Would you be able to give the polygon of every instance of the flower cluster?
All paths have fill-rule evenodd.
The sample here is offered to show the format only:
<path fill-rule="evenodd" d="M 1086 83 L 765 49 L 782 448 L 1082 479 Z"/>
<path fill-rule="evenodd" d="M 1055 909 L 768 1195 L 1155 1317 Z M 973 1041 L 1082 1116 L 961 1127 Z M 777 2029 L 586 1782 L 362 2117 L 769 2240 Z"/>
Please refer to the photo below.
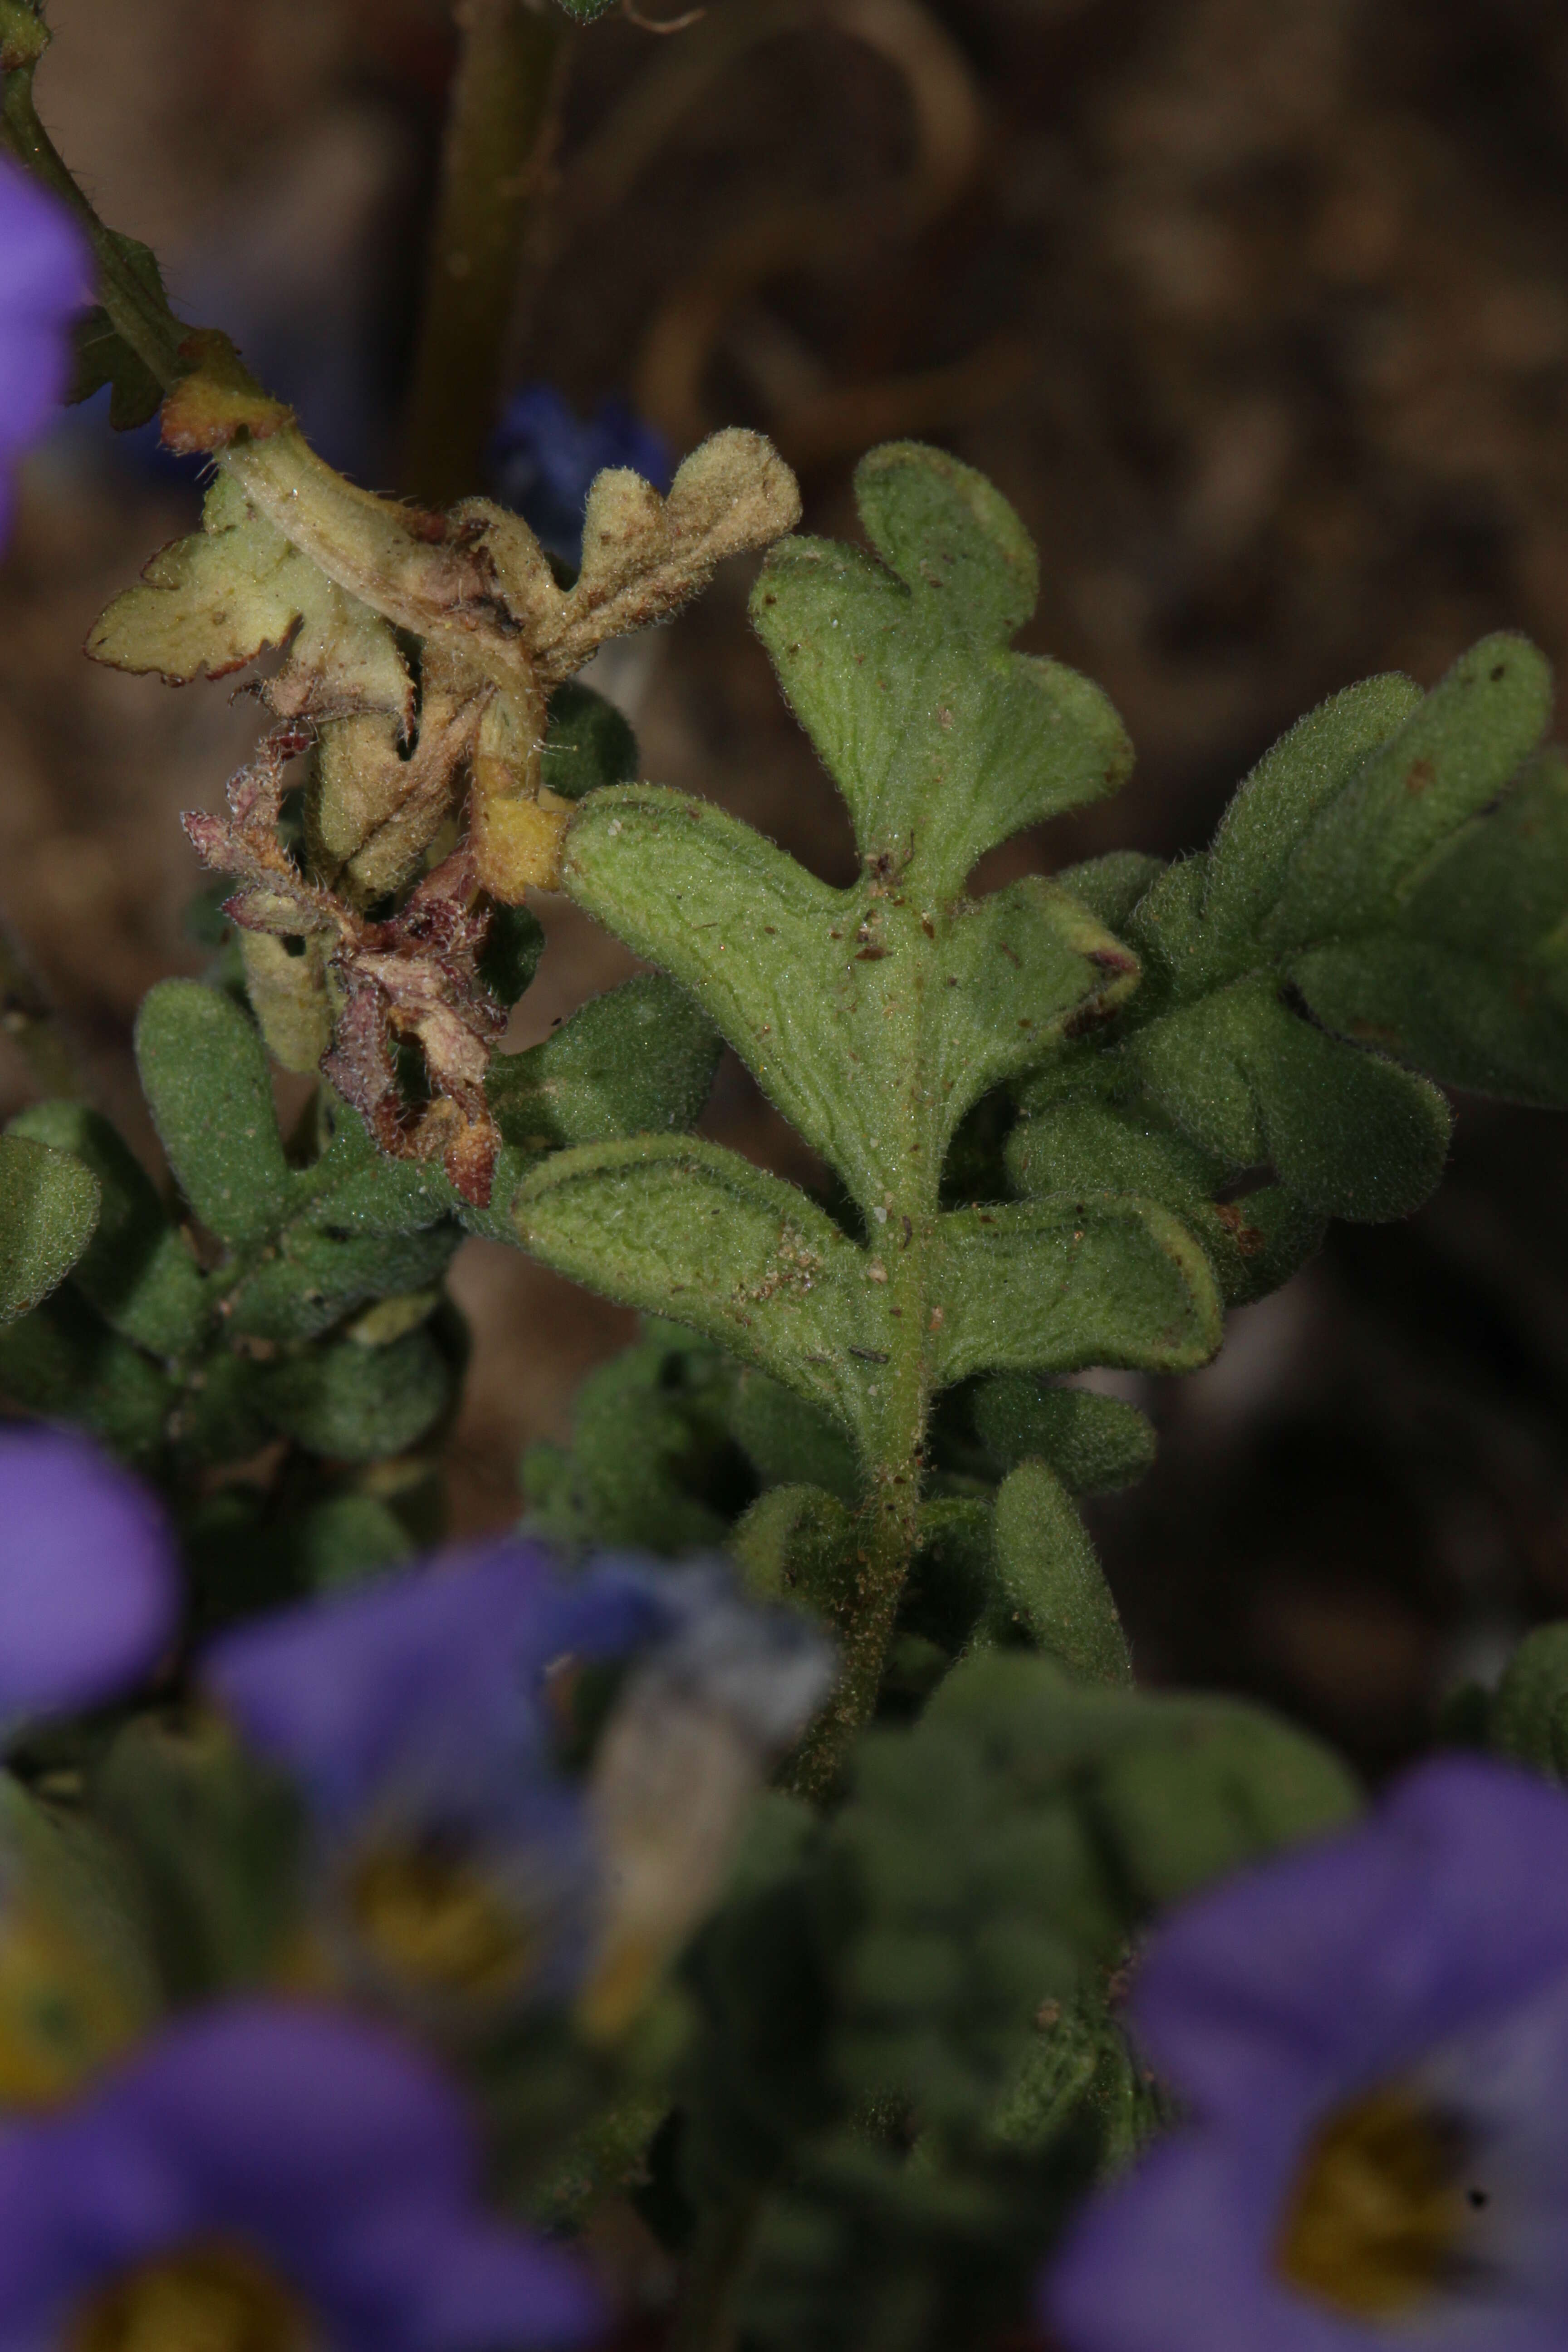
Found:
<path fill-rule="evenodd" d="M 258 2344 L 273 2352 L 476 2352 L 493 2344 L 575 2343 L 599 2326 L 597 2299 L 575 2262 L 532 2236 L 489 2220 L 474 2202 L 477 2156 L 461 2099 L 426 2060 L 354 2003 L 421 2025 L 506 2011 L 520 2000 L 571 2003 L 589 2041 L 620 2035 L 716 1889 L 742 1813 L 767 1765 L 805 1726 L 826 1683 L 827 1653 L 802 1619 L 743 1603 L 722 1571 L 604 1560 L 567 1577 L 538 1545 L 511 1540 L 395 1574 L 226 1634 L 195 1665 L 195 1682 L 259 1758 L 293 1776 L 310 1820 L 308 1906 L 321 1948 L 310 2000 L 229 1997 L 160 2031 L 77 2037 L 58 2068 L 0 2069 L 14 2116 L 0 2141 L 0 2345 Z M 178 1662 L 179 1576 L 173 1535 L 155 1500 L 79 1438 L 45 1428 L 0 1432 L 0 1704 L 12 1723 L 97 1703 Z M 37 1937 L 25 1869 L 3 1896 L 5 1986 Z"/>

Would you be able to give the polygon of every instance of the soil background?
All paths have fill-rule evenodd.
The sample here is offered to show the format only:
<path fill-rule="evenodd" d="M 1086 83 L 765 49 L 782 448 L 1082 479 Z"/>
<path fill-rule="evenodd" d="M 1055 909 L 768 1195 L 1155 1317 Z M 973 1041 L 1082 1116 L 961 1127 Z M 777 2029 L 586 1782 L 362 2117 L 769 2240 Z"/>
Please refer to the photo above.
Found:
<path fill-rule="evenodd" d="M 1108 687 L 1140 749 L 1137 776 L 1118 802 L 1017 841 L 986 863 L 984 881 L 1126 845 L 1173 854 L 1205 843 L 1235 782 L 1301 710 L 1351 678 L 1397 666 L 1428 684 L 1478 635 L 1510 625 L 1568 656 L 1568 18 L 1539 0 L 716 0 L 697 22 L 661 35 L 630 7 L 576 37 L 552 187 L 517 297 L 515 379 L 551 377 L 580 407 L 627 394 L 683 448 L 722 421 L 766 427 L 800 468 L 809 529 L 852 535 L 851 463 L 874 440 L 917 433 L 981 466 L 1017 506 L 1042 551 L 1040 610 L 1022 642 L 1079 665 Z M 1568 1612 L 1568 1129 L 1551 1117 L 1463 1102 L 1448 1182 L 1408 1227 L 1337 1230 L 1322 1255 L 1278 1297 L 1240 1315 L 1216 1365 L 1183 1383 L 1118 1379 L 1161 1426 L 1161 1462 L 1141 1488 L 1096 1509 L 1096 1530 L 1147 1675 L 1259 1692 L 1343 1740 L 1374 1769 L 1419 1741 L 1446 1687 L 1495 1666 L 1523 1623 Z M 110 222 L 155 244 L 186 316 L 226 327 L 334 462 L 390 488 L 452 40 L 447 7 L 422 0 L 55 0 L 42 111 Z M 193 525 L 198 487 L 140 436 L 112 444 L 100 401 L 73 414 L 28 468 L 20 529 L 0 577 L 0 903 L 71 1024 L 103 1100 L 152 1156 L 128 1052 L 136 1002 L 159 976 L 203 965 L 182 919 L 199 880 L 176 814 L 216 804 L 254 732 L 251 708 L 217 685 L 174 692 L 92 668 L 79 650 L 94 614 L 160 542 Z M 849 872 L 847 827 L 746 628 L 744 565 L 605 681 L 636 715 L 646 772 L 721 801 L 831 879 Z M 506 1524 L 524 1445 L 567 1431 L 576 1382 L 629 1337 L 633 1319 L 497 1247 L 469 1244 L 455 1276 L 478 1346 L 451 1473 L 457 1532 Z M 528 1043 L 630 965 L 570 908 L 543 905 L 552 943 L 509 1043 Z M 786 1174 L 810 1175 L 804 1150 L 727 1059 L 705 1129 Z M 26 1073 L 0 1045 L 0 1113 L 27 1098 Z"/>

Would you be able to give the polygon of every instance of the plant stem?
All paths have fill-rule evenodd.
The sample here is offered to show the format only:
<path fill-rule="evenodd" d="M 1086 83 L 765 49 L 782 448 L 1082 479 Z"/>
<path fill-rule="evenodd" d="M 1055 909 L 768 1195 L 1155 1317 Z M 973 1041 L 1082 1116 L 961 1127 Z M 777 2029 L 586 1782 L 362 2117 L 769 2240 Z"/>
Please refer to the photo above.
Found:
<path fill-rule="evenodd" d="M 99 268 L 100 298 L 119 334 L 165 388 L 172 386 L 181 373 L 179 348 L 187 331 L 163 299 L 151 256 L 130 240 L 117 237 L 103 225 L 39 121 L 32 95 L 36 58 L 5 73 L 0 110 L 0 144 L 37 179 L 68 205 L 85 228 Z M 143 255 L 149 267 L 144 274 L 132 266 L 132 254 Z"/>
<path fill-rule="evenodd" d="M 937 1211 L 922 1172 L 911 1164 L 903 1190 L 908 1213 L 894 1204 L 879 1232 L 888 1237 L 879 1261 L 886 1268 L 894 1341 L 886 1368 L 879 1374 L 880 1432 L 860 1518 L 861 1539 L 853 1616 L 839 1634 L 841 1666 L 834 1694 L 795 1759 L 785 1785 L 820 1803 L 833 1792 L 854 1739 L 875 1713 L 900 1603 L 919 1538 L 922 1447 L 931 1400 L 926 1340 L 926 1244 Z"/>
<path fill-rule="evenodd" d="M 441 507 L 479 488 L 502 391 L 508 337 L 525 232 L 542 184 L 553 139 L 566 51 L 566 21 L 556 8 L 525 0 L 459 0 L 460 52 L 450 97 L 439 196 L 428 256 L 419 346 L 405 435 L 403 472 L 406 488 L 422 499 Z"/>

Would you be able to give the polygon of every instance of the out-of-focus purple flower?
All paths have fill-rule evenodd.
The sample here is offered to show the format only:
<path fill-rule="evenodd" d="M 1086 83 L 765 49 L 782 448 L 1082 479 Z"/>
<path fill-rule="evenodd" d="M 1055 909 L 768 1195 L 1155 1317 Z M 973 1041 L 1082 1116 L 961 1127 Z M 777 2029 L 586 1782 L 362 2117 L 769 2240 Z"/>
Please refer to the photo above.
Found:
<path fill-rule="evenodd" d="M 1132 2022 L 1139 2043 L 1187 2103 L 1191 2119 L 1088 2210 L 1042 2286 L 1041 2316 L 1073 2352 L 1563 2352 L 1568 2321 L 1568 1795 L 1523 1773 L 1479 1760 L 1443 1760 L 1414 1772 L 1355 1832 L 1245 1874 L 1181 1913 L 1153 1938 L 1133 1989 Z"/>
<path fill-rule="evenodd" d="M 0 547 L 8 534 L 11 462 L 37 438 L 67 388 L 70 369 L 68 327 L 72 316 L 92 300 L 90 260 L 83 234 L 68 211 L 14 165 L 0 158 Z"/>
<path fill-rule="evenodd" d="M 493 2221 L 476 2204 L 477 2158 L 468 2116 L 453 2088 L 426 2062 L 376 2029 L 322 2010 L 246 2002 L 199 2014 L 145 2048 L 79 2104 L 51 2117 L 12 2123 L 0 2139 L 0 2342 L 11 2352 L 68 2345 L 331 2347 L 331 2352 L 467 2352 L 584 2342 L 602 2323 L 595 2290 L 567 2254 Z"/>
<path fill-rule="evenodd" d="M 154 1496 L 83 1439 L 66 1431 L 16 1425 L 0 1430 L 0 1726 L 24 1716 L 68 1710 L 97 1702 L 129 1686 L 152 1666 L 172 1637 L 177 1617 L 179 1581 L 171 1533 Z"/>
<path fill-rule="evenodd" d="M 605 468 L 631 467 L 661 492 L 668 491 L 673 474 L 672 456 L 662 436 L 618 398 L 607 398 L 590 419 L 580 419 L 553 385 L 541 381 L 521 388 L 509 404 L 492 444 L 492 473 L 497 497 L 525 519 L 548 551 L 574 568 L 580 564 L 584 507 L 593 478 Z"/>
<path fill-rule="evenodd" d="M 626 1988 L 605 2011 L 604 2031 L 621 2023 L 728 1854 L 724 1839 L 767 1759 L 800 1729 L 826 1685 L 827 1651 L 801 1619 L 744 1604 L 722 1571 L 605 1559 L 566 1578 L 536 1544 L 513 1540 L 249 1626 L 219 1640 L 205 1663 L 206 1684 L 252 1745 L 299 1780 L 316 1816 L 324 1920 L 334 1948 L 393 1995 L 491 2000 L 580 1990 L 602 1962 Z M 583 1668 L 619 1659 L 628 1671 L 586 1785 L 560 1766 L 561 1700 Z M 622 1952 L 630 1911 L 641 1916 L 636 1969 Z M 651 1820 L 630 1790 L 648 1791 L 660 1787 Z M 681 1786 L 671 1789 L 665 1765 L 679 1752 Z"/>

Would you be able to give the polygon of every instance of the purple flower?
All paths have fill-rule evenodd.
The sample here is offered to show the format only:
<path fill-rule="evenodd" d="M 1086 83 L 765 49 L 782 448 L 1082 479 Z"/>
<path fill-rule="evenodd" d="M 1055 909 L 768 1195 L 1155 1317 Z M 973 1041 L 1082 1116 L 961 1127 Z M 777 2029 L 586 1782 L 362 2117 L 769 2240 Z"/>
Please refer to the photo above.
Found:
<path fill-rule="evenodd" d="M 1086 2212 L 1042 2287 L 1041 2314 L 1070 2352 L 1563 2352 L 1568 2326 L 1568 1795 L 1502 1765 L 1450 1759 L 1418 1769 L 1356 1832 L 1243 1875 L 1181 1913 L 1153 1938 L 1133 1990 L 1132 2023 L 1142 2047 L 1186 2102 L 1191 2119 Z"/>
<path fill-rule="evenodd" d="M 0 546 L 7 536 L 10 509 L 9 462 L 37 438 L 67 387 L 71 368 L 67 324 L 92 299 L 90 265 L 85 238 L 67 210 L 13 165 L 0 158 Z"/>
<path fill-rule="evenodd" d="M 566 2254 L 490 2220 L 476 2204 L 477 2152 L 463 2104 L 438 2072 L 378 2030 L 323 2010 L 250 2002 L 216 2009 L 174 2026 L 78 2105 L 49 2117 L 12 2123 L 0 2139 L 0 2344 L 9 2352 L 41 2352 L 44 2347 L 252 2345 L 338 2352 L 497 2352 L 497 2347 L 580 2343 L 595 2334 L 601 2317 L 593 2287 Z"/>
<path fill-rule="evenodd" d="M 153 1495 L 80 1438 L 66 1431 L 16 1425 L 0 1430 L 0 1726 L 21 1716 L 72 1709 L 114 1695 L 132 1684 L 152 1666 L 173 1636 L 178 1612 L 178 1580 L 169 1528 Z"/>
<path fill-rule="evenodd" d="M 219 1639 L 205 1663 L 207 1685 L 251 1744 L 300 1781 L 316 1821 L 321 1916 L 332 1951 L 354 1977 L 395 1998 L 472 2002 L 590 1990 L 589 1972 L 614 1975 L 595 2009 L 595 2028 L 609 2035 L 629 2020 L 657 1969 L 711 1892 L 732 1832 L 766 1761 L 804 1725 L 827 1681 L 826 1648 L 800 1618 L 743 1603 L 722 1571 L 606 1560 L 562 1577 L 536 1544 L 515 1539 L 262 1622 Z M 616 1660 L 629 1665 L 586 1783 L 561 1765 L 574 1676 Z"/>
<path fill-rule="evenodd" d="M 580 420 L 553 385 L 540 381 L 521 388 L 509 404 L 492 445 L 492 472 L 498 496 L 526 520 L 548 551 L 574 568 L 581 562 L 584 509 L 593 479 L 603 468 L 631 467 L 661 491 L 668 491 L 673 473 L 670 453 L 662 436 L 617 398 L 605 399 L 591 419 Z"/>
<path fill-rule="evenodd" d="M 205 1678 L 255 1748 L 287 1767 L 304 1784 L 321 1818 L 337 1831 L 362 1823 L 367 1808 L 395 1811 L 406 1805 L 472 1824 L 511 1823 L 533 1808 L 553 1740 L 546 1672 L 556 1660 L 616 1657 L 649 1639 L 663 1620 L 647 1578 L 611 1567 L 563 1580 L 538 1544 L 510 1538 L 443 1561 L 408 1568 L 331 1598 L 288 1610 L 220 1638 L 207 1655 Z"/>

